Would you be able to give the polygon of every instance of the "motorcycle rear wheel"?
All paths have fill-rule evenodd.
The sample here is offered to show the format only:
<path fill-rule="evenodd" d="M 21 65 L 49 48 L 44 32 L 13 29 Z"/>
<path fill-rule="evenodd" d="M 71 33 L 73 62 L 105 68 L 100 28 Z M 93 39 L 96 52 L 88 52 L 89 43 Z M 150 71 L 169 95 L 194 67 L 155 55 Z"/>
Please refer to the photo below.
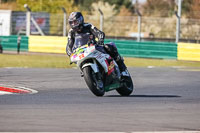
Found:
<path fill-rule="evenodd" d="M 85 81 L 87 85 L 94 95 L 99 96 L 103 96 L 105 93 L 105 91 L 103 87 L 101 88 L 99 88 L 97 84 L 97 80 L 96 75 L 93 70 L 90 66 L 85 66 L 87 67 L 83 68 L 83 72 Z"/>
<path fill-rule="evenodd" d="M 134 87 L 131 77 L 127 76 L 128 77 L 123 77 L 124 82 L 123 80 L 123 86 L 115 90 L 122 96 L 129 96 L 133 91 Z"/>

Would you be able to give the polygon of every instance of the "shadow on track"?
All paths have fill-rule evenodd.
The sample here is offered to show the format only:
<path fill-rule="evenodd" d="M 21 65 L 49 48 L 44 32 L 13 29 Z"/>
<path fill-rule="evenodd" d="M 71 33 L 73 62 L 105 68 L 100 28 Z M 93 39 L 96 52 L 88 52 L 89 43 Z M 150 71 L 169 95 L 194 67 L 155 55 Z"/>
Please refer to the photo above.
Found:
<path fill-rule="evenodd" d="M 127 96 L 113 95 L 108 95 L 104 97 L 132 97 L 141 98 L 139 97 L 144 98 L 178 98 L 182 96 L 174 95 L 133 95 Z"/>

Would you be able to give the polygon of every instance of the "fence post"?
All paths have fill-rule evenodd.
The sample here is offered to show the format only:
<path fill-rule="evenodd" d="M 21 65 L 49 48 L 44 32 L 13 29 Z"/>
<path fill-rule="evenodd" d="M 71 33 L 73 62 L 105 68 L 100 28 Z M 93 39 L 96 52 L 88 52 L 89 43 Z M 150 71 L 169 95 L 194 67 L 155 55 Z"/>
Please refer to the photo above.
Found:
<path fill-rule="evenodd" d="M 25 7 L 27 11 L 26 14 L 26 36 L 29 36 L 30 34 L 31 20 L 31 10 L 26 3 L 25 5 L 24 3 L 24 9 Z"/>
<path fill-rule="evenodd" d="M 176 43 L 180 42 L 179 41 L 180 35 L 180 25 L 181 21 L 180 23 L 181 19 L 181 8 L 182 0 L 178 0 L 178 14 L 177 11 L 175 13 L 177 18 L 176 29 Z"/>
<path fill-rule="evenodd" d="M 138 9 L 136 9 L 136 12 L 138 16 L 138 32 L 137 41 L 140 42 L 141 40 L 141 16 L 142 16 Z"/>
<path fill-rule="evenodd" d="M 63 22 L 63 36 L 66 36 L 66 30 L 67 32 L 66 23 L 67 17 L 67 13 L 64 7 L 62 7 L 63 13 L 64 11 Z"/>
<path fill-rule="evenodd" d="M 104 15 L 102 11 L 100 10 L 102 9 L 98 9 L 100 14 L 100 30 L 103 31 L 103 27 L 104 19 Z"/>
<path fill-rule="evenodd" d="M 0 40 L 0 53 L 3 53 L 3 48 L 1 44 L 1 38 Z"/>
<path fill-rule="evenodd" d="M 18 36 L 17 41 L 17 52 L 19 55 L 20 51 L 20 46 L 21 40 L 21 36 Z"/>

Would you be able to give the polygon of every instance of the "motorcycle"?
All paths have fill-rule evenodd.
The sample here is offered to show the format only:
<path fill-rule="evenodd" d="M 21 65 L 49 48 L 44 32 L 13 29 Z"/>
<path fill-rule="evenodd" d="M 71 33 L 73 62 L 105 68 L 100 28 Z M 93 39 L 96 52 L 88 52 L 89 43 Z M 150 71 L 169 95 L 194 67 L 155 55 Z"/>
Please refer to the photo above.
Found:
<path fill-rule="evenodd" d="M 106 52 L 103 47 L 103 46 L 96 45 L 92 43 L 87 43 L 87 44 L 77 47 L 73 52 L 70 57 L 70 64 L 75 63 L 81 72 L 82 77 L 83 76 L 86 83 L 89 88 L 94 95 L 98 96 L 102 96 L 107 92 L 112 90 L 116 90 L 121 96 L 128 96 L 132 93 L 134 86 L 131 77 L 127 69 L 126 72 L 127 74 L 122 76 L 121 74 L 118 66 L 114 59 L 112 59 L 110 55 L 106 53 Z"/>

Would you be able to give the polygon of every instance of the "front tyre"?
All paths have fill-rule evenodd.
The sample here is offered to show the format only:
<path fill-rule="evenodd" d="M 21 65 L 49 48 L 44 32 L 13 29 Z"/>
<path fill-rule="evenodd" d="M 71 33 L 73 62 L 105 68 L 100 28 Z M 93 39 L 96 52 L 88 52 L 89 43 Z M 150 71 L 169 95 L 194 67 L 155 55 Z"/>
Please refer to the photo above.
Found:
<path fill-rule="evenodd" d="M 130 76 L 127 76 L 123 77 L 122 85 L 123 83 L 122 87 L 121 87 L 115 90 L 122 96 L 128 96 L 133 92 L 133 88 L 134 88 L 132 80 Z"/>
<path fill-rule="evenodd" d="M 93 70 L 90 66 L 87 66 L 83 68 L 84 79 L 87 85 L 94 95 L 98 96 L 102 96 L 106 93 L 105 92 L 103 85 L 99 87 L 99 86 L 97 82 L 97 75 L 95 74 Z"/>

